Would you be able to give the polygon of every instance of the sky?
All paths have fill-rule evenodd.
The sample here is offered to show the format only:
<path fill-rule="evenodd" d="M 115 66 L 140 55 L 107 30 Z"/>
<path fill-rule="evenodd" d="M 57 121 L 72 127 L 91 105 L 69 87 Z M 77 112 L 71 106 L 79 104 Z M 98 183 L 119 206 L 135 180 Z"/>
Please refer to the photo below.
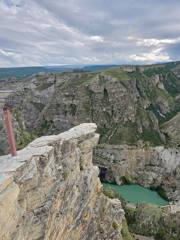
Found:
<path fill-rule="evenodd" d="M 0 0 L 0 67 L 38 66 L 43 65 L 86 64 L 146 64 L 171 61 L 180 60 L 180 0 L 79 0 Z"/>

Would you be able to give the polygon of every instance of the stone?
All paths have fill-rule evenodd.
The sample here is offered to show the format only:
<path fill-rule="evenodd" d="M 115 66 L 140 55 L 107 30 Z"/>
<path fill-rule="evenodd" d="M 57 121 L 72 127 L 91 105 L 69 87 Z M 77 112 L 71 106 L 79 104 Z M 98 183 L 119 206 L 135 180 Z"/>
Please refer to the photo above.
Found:
<path fill-rule="evenodd" d="M 95 124 L 87 123 L 89 124 L 82 124 L 72 129 L 67 132 L 52 136 L 46 136 L 36 139 L 24 149 L 19 151 L 17 157 L 12 157 L 9 155 L 0 157 L 0 239 L 7 240 L 36 240 L 40 239 L 51 240 L 87 240 L 91 239 L 98 240 L 122 240 L 121 234 L 122 222 L 124 218 L 124 213 L 119 200 L 107 198 L 102 192 L 102 187 L 98 177 L 100 169 L 92 164 L 92 158 L 93 148 L 98 144 L 99 135 L 95 133 L 96 128 Z M 115 229 L 114 221 L 118 223 Z"/>

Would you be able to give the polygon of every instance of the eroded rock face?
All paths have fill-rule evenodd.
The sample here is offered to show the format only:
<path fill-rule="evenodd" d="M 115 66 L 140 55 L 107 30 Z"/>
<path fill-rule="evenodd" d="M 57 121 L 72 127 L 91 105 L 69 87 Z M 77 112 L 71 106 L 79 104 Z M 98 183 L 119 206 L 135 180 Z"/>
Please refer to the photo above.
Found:
<path fill-rule="evenodd" d="M 170 120 L 164 124 L 163 123 L 162 129 L 169 137 L 173 143 L 173 144 L 177 143 L 180 147 L 180 112 L 177 114 Z"/>
<path fill-rule="evenodd" d="M 100 143 L 136 145 L 138 141 L 142 141 L 146 144 L 153 146 L 165 145 L 170 144 L 178 146 L 178 135 L 179 131 L 178 124 L 178 118 L 173 119 L 180 112 L 180 83 L 179 74 L 174 69 L 175 66 L 157 65 L 144 67 L 121 67 L 111 68 L 97 72 L 90 72 L 53 74 L 47 73 L 30 77 L 21 84 L 21 88 L 11 97 L 16 103 L 14 106 L 13 111 L 17 143 L 20 149 L 37 136 L 56 134 L 67 130 L 74 126 L 84 122 L 95 122 L 98 127 L 98 131 L 101 135 Z M 173 126 L 173 135 L 170 128 L 167 133 L 162 126 L 170 121 Z"/>
<path fill-rule="evenodd" d="M 56 240 L 91 240 L 100 240 L 111 239 L 118 240 L 122 239 L 121 234 L 121 225 L 124 214 L 119 200 L 111 200 L 102 194 L 101 185 L 98 176 L 99 171 L 97 167 L 92 165 L 92 153 L 93 147 L 97 145 L 99 135 L 95 134 L 96 124 L 82 124 L 62 134 L 46 137 L 42 137 L 29 144 L 26 148 L 18 152 L 18 156 L 13 158 L 9 156 L 0 157 L 0 239 L 7 240 L 33 240 L 37 239 Z"/>
<path fill-rule="evenodd" d="M 122 145 L 110 145 L 104 144 L 99 146 L 95 149 L 94 164 L 98 165 L 101 169 L 101 178 L 106 181 L 115 182 L 120 185 L 124 179 L 125 180 L 136 183 L 141 184 L 148 187 L 161 187 L 166 191 L 170 198 L 176 201 L 180 201 L 180 188 L 179 184 L 180 178 L 180 152 L 177 148 L 152 147 L 141 147 Z"/>
<path fill-rule="evenodd" d="M 180 64 L 171 64 L 135 67 L 133 66 L 111 68 L 97 72 L 80 72 L 55 74 L 47 73 L 34 75 L 19 82 L 6 82 L 0 85 L 0 90 L 5 87 L 16 89 L 16 92 L 5 101 L 13 100 L 13 105 L 14 127 L 18 149 L 21 149 L 38 136 L 55 134 L 66 131 L 72 127 L 84 122 L 95 122 L 98 127 L 98 131 L 101 135 L 100 142 L 116 145 L 124 144 L 131 145 L 137 145 L 137 141 L 143 141 L 146 145 L 157 146 L 162 145 L 175 146 L 179 147 L 179 126 L 178 122 L 180 107 L 180 85 L 179 72 Z M 6 135 L 2 130 L 0 142 L 0 155 L 7 153 Z"/>

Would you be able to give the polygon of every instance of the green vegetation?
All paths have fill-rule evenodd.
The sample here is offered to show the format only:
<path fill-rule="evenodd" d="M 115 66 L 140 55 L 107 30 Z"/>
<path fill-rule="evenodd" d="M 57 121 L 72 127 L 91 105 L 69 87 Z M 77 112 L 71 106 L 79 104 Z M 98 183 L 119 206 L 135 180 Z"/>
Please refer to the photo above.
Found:
<path fill-rule="evenodd" d="M 162 217 L 160 223 L 160 225 L 156 234 L 155 237 L 156 240 L 179 240 L 180 238 L 180 230 L 179 225 L 180 213 L 176 213 L 176 214 L 165 215 L 165 213 Z"/>
<path fill-rule="evenodd" d="M 122 70 L 122 69 L 118 67 L 119 68 L 114 67 L 116 68 L 111 68 L 104 71 L 102 72 L 105 74 L 112 77 L 117 79 L 120 80 L 129 80 L 129 78 L 126 72 Z"/>
<path fill-rule="evenodd" d="M 120 199 L 123 206 L 125 206 L 124 200 L 122 198 L 118 193 L 111 188 L 110 187 L 106 187 L 106 185 L 104 185 L 103 188 L 103 192 L 107 197 L 112 198 L 110 199 L 116 198 Z M 121 232 L 123 239 L 124 240 L 133 240 L 133 239 L 130 232 L 129 231 L 127 223 L 125 219 L 124 219 L 122 223 L 122 227 Z M 115 230 L 118 230 L 120 226 L 119 225 L 116 221 L 113 221 L 112 225 Z"/>
<path fill-rule="evenodd" d="M 148 128 L 150 129 L 144 128 L 143 129 L 142 133 L 139 133 L 137 123 L 128 122 L 128 123 L 116 125 L 112 126 L 110 129 L 104 128 L 99 128 L 98 131 L 99 132 L 101 136 L 100 141 L 102 143 L 117 144 L 121 144 L 136 145 L 138 140 L 142 139 L 143 140 L 149 144 L 153 146 L 159 145 L 163 145 L 164 143 L 161 138 L 157 130 L 153 129 L 153 124 Z M 149 124 L 153 120 L 149 119 L 148 119 Z M 143 122 L 143 117 L 141 119 Z"/>
<path fill-rule="evenodd" d="M 65 169 L 63 173 L 63 176 L 64 180 L 68 180 L 67 179 L 70 173 L 68 169 Z"/>
<path fill-rule="evenodd" d="M 54 83 L 49 82 L 51 83 L 45 82 L 40 82 L 40 83 L 36 88 L 36 90 L 41 91 L 42 91 L 52 86 Z"/>
<path fill-rule="evenodd" d="M 25 125 L 23 121 L 23 119 L 21 115 L 20 111 L 16 110 L 18 109 L 13 109 L 13 115 L 15 119 L 18 124 L 18 136 L 17 149 L 22 149 L 27 146 L 30 142 L 36 138 L 37 138 L 37 134 L 32 131 L 27 131 L 25 127 Z"/>
<path fill-rule="evenodd" d="M 163 145 L 163 142 L 160 137 L 158 133 L 158 132 L 153 129 L 144 129 L 142 133 L 141 135 L 140 133 L 140 138 L 144 140 L 145 142 L 149 141 L 147 142 L 153 143 L 154 146 Z"/>
<path fill-rule="evenodd" d="M 37 138 L 37 135 L 34 134 L 24 130 L 20 130 L 20 135 L 19 139 L 20 137 L 17 147 L 19 149 L 23 149 L 25 147 L 36 138 Z"/>
<path fill-rule="evenodd" d="M 138 234 L 148 236 L 154 236 L 158 233 L 159 229 L 162 219 L 162 213 L 163 215 L 162 209 L 156 206 L 141 204 L 142 205 L 138 205 L 135 211 L 134 216 L 134 222 L 129 224 L 130 229 L 135 233 Z"/>
<path fill-rule="evenodd" d="M 132 176 L 130 176 L 126 174 L 126 175 L 121 177 L 121 179 L 124 185 L 125 184 L 132 184 L 133 183 L 133 179 L 130 177 Z"/>
<path fill-rule="evenodd" d="M 20 111 L 18 109 L 14 108 L 13 111 L 13 115 L 15 119 L 18 124 L 18 130 L 17 143 L 17 147 L 18 149 L 22 149 L 28 145 L 31 142 L 38 137 L 44 135 L 49 130 L 52 125 L 52 122 L 50 121 L 44 120 L 41 125 L 40 125 L 38 129 L 35 129 L 31 130 L 27 129 L 23 120 L 23 118 Z M 36 106 L 40 107 L 43 105 L 41 104 L 36 104 Z"/>
<path fill-rule="evenodd" d="M 122 227 L 121 231 L 122 237 L 123 240 L 133 240 L 134 239 L 129 231 L 129 230 L 126 220 L 123 220 L 122 223 Z"/>
<path fill-rule="evenodd" d="M 102 137 L 101 138 L 101 142 L 107 142 L 110 144 L 114 144 L 127 143 L 130 145 L 135 144 L 137 141 L 137 128 L 135 123 L 129 122 L 122 125 L 118 124 L 120 125 L 115 124 L 110 128 L 109 129 L 101 128 L 100 131 L 99 131 Z"/>
<path fill-rule="evenodd" d="M 106 187 L 104 184 L 103 189 L 103 191 L 104 195 L 105 195 L 110 198 L 113 199 L 114 198 L 118 198 L 119 200 L 120 196 L 121 195 L 117 194 L 117 192 L 110 187 Z"/>
<path fill-rule="evenodd" d="M 114 230 L 118 230 L 119 228 L 119 224 L 115 221 L 113 221 L 112 226 L 114 229 Z"/>
<path fill-rule="evenodd" d="M 45 119 L 44 119 L 41 124 L 36 131 L 36 134 L 39 136 L 41 136 L 47 133 L 49 129 L 53 126 L 53 121 L 49 120 L 51 121 L 49 121 Z"/>
<path fill-rule="evenodd" d="M 166 192 L 162 186 L 157 186 L 159 187 L 151 187 L 150 189 L 154 191 L 157 191 L 160 196 L 164 199 L 168 201 L 169 200 Z"/>
<path fill-rule="evenodd" d="M 154 236 L 156 240 L 179 240 L 180 233 L 179 222 L 180 217 L 180 213 L 172 214 L 165 214 L 162 209 L 156 206 L 141 204 L 134 209 L 126 207 L 125 210 L 125 214 L 130 231 L 137 234 L 148 236 Z"/>
<path fill-rule="evenodd" d="M 124 207 L 125 215 L 128 225 L 130 226 L 135 223 L 135 220 L 136 208 L 128 207 L 126 204 Z"/>
<path fill-rule="evenodd" d="M 143 72 L 147 77 L 151 77 L 158 74 L 166 74 L 168 71 L 169 70 L 162 65 L 163 66 L 157 66 L 159 65 L 156 66 L 148 67 L 147 66 Z"/>
<path fill-rule="evenodd" d="M 69 88 L 72 88 L 70 89 L 81 87 L 81 86 L 86 87 L 86 84 L 87 86 L 89 82 L 90 83 L 97 74 L 98 73 L 90 73 L 86 72 L 84 73 L 70 73 L 68 74 L 70 78 L 70 79 L 64 81 L 62 88 L 66 90 Z"/>

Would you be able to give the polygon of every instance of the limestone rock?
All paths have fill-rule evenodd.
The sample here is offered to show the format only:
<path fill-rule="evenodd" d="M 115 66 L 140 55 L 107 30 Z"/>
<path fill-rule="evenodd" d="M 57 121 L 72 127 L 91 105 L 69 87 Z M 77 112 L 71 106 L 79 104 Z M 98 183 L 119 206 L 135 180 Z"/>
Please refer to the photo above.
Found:
<path fill-rule="evenodd" d="M 7 240 L 37 240 L 41 239 L 50 240 L 107 240 L 111 239 L 116 240 L 122 239 L 121 234 L 121 225 L 124 218 L 124 213 L 119 200 L 111 200 L 102 193 L 101 184 L 98 177 L 99 171 L 97 167 L 92 165 L 92 155 L 93 147 L 97 145 L 99 135 L 95 134 L 96 124 L 83 124 L 58 135 L 42 137 L 33 141 L 24 149 L 18 152 L 18 156 L 13 158 L 9 155 L 0 157 L 0 239 Z M 118 223 L 118 228 L 114 228 L 113 222 Z"/>

